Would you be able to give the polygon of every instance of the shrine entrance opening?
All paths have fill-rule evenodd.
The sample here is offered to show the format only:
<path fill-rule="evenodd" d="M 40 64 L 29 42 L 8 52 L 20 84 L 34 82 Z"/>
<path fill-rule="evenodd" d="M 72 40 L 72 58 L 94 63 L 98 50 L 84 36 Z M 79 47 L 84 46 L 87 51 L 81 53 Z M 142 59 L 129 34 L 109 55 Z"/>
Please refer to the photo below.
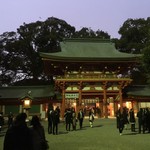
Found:
<path fill-rule="evenodd" d="M 121 110 L 123 107 L 122 89 L 129 84 L 132 80 L 133 79 L 127 78 L 91 78 L 64 78 L 60 77 L 62 78 L 57 78 L 55 79 L 55 83 L 57 90 L 61 91 L 62 95 L 62 100 L 61 113 L 63 118 L 65 110 L 65 109 L 69 107 L 74 107 L 77 113 L 80 109 L 84 109 L 86 115 L 87 115 L 90 108 L 94 108 L 96 114 L 98 111 L 98 116 L 108 118 L 109 115 L 114 116 L 118 108 L 119 103 Z"/>

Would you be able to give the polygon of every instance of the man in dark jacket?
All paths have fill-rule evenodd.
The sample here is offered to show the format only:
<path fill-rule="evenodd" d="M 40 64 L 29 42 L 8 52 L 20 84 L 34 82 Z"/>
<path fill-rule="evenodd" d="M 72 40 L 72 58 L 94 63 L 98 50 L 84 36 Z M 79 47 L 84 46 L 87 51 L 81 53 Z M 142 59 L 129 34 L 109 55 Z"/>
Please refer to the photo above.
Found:
<path fill-rule="evenodd" d="M 52 120 L 53 124 L 53 132 L 54 136 L 56 134 L 58 134 L 58 129 L 59 119 L 60 121 L 59 117 L 59 113 L 56 108 L 53 112 L 52 116 L 53 115 L 52 119 L 53 118 Z"/>
<path fill-rule="evenodd" d="M 84 114 L 82 109 L 80 109 L 80 111 L 78 113 L 78 117 L 80 129 L 82 129 L 83 124 Z"/>
<path fill-rule="evenodd" d="M 70 108 L 69 107 L 66 111 L 64 116 L 65 118 L 66 127 L 66 131 L 70 131 L 71 126 L 72 122 L 72 112 Z"/>
<path fill-rule="evenodd" d="M 16 118 L 14 123 L 7 131 L 5 136 L 3 150 L 32 150 L 31 135 L 30 129 L 28 128 L 26 123 L 25 121 L 27 117 L 28 116 L 24 113 L 20 113 L 22 114 L 19 114 Z"/>
<path fill-rule="evenodd" d="M 145 133 L 145 112 L 143 108 L 140 108 L 140 110 L 137 114 L 139 127 L 139 133 L 141 133 L 141 128 L 143 128 L 143 133 Z"/>
<path fill-rule="evenodd" d="M 52 133 L 53 125 L 53 111 L 54 113 L 53 109 L 52 109 L 48 111 L 48 133 L 51 134 Z"/>

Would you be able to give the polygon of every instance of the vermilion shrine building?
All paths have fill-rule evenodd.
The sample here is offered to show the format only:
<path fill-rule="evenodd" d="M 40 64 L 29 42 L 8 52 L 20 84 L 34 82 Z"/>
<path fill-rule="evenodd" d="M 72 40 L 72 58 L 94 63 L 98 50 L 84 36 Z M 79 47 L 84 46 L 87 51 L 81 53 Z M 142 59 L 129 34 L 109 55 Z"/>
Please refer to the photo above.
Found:
<path fill-rule="evenodd" d="M 126 103 L 127 99 L 124 99 L 122 95 L 123 93 L 123 89 L 133 81 L 130 77 L 130 70 L 137 64 L 139 59 L 138 55 L 119 52 L 115 47 L 113 43 L 109 41 L 105 40 L 91 39 L 67 39 L 60 43 L 61 51 L 53 53 L 40 53 L 44 63 L 45 69 L 45 73 L 48 75 L 53 76 L 55 83 L 55 87 L 56 91 L 61 93 L 62 98 L 61 103 L 61 115 L 63 116 L 65 109 L 69 107 L 75 107 L 77 112 L 80 108 L 87 109 L 91 107 L 97 107 L 101 109 L 102 114 L 106 119 L 109 115 L 114 116 L 115 112 L 120 106 L 121 110 Z M 131 107 L 138 104 L 135 102 L 130 102 Z"/>

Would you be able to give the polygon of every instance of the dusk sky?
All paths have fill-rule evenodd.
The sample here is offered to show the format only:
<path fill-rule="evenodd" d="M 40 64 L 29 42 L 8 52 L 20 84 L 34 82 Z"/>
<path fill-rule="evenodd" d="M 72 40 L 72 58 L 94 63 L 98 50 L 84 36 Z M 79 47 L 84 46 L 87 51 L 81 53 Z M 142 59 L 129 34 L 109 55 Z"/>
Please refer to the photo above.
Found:
<path fill-rule="evenodd" d="M 120 37 L 118 33 L 119 29 L 127 19 L 131 18 L 134 19 L 145 18 L 150 17 L 150 0 L 0 0 L 0 35 L 4 32 L 16 31 L 17 28 L 24 23 L 29 23 L 39 21 L 37 20 L 43 21 L 52 16 L 65 21 L 69 24 L 73 26 L 79 31 L 82 27 L 87 27 L 92 29 L 96 31 L 99 29 L 104 31 L 111 35 L 111 38 L 118 38 Z"/>

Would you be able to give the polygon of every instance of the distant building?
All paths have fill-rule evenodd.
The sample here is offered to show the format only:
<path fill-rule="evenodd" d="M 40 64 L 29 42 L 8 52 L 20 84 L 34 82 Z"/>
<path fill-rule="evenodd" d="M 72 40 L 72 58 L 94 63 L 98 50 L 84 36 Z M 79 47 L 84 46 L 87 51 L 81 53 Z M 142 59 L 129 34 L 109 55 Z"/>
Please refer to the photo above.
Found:
<path fill-rule="evenodd" d="M 14 115 L 24 111 L 23 100 L 26 99 L 30 99 L 31 101 L 31 107 L 29 111 L 30 113 L 30 115 L 38 114 L 39 115 L 43 118 L 45 118 L 46 112 L 47 106 L 48 108 L 48 103 L 53 103 L 51 99 L 55 96 L 54 95 L 53 87 L 49 86 L 12 86 L 10 87 L 0 87 L 0 112 L 3 112 L 4 115 L 8 115 L 11 111 Z"/>

